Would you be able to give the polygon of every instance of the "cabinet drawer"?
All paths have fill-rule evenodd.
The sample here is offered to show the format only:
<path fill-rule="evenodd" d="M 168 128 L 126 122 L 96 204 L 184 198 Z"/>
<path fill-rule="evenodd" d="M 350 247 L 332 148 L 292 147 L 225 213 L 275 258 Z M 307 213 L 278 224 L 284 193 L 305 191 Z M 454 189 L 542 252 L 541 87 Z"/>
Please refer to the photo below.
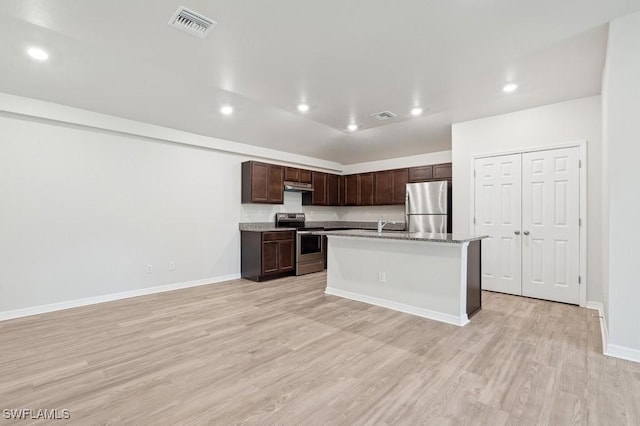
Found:
<path fill-rule="evenodd" d="M 262 235 L 262 240 L 265 241 L 292 240 L 294 239 L 294 232 L 292 231 L 276 231 L 272 232 L 263 232 Z"/>

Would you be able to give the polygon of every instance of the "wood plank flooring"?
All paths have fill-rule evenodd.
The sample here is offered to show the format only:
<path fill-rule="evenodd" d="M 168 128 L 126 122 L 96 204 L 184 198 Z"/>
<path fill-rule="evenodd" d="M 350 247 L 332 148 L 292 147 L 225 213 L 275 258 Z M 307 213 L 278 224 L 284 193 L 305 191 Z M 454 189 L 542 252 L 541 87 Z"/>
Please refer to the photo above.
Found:
<path fill-rule="evenodd" d="M 326 275 L 321 273 L 260 283 L 243 280 L 135 298 L 14 320 L 0 322 L 0 410 L 18 408 L 70 410 L 71 419 L 57 424 L 261 424 L 345 424 L 524 425 L 543 424 L 640 425 L 640 365 L 603 356 L 598 318 L 595 311 L 549 302 L 484 292 L 482 311 L 473 317 L 470 324 L 461 328 L 323 294 Z M 0 424 L 10 423 L 0 413 Z"/>

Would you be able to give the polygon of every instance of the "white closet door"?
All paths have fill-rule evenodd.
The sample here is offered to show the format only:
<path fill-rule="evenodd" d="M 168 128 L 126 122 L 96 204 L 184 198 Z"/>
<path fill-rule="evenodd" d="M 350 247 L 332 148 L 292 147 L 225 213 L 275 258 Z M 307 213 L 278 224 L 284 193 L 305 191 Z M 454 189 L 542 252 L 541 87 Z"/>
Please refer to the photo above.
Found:
<path fill-rule="evenodd" d="M 490 236 L 482 241 L 482 289 L 513 294 L 521 295 L 521 235 L 519 235 L 521 222 L 521 154 L 476 159 L 475 164 L 475 233 Z"/>
<path fill-rule="evenodd" d="M 579 153 L 578 148 L 568 148 L 522 154 L 522 292 L 524 296 L 575 304 L 579 303 Z"/>

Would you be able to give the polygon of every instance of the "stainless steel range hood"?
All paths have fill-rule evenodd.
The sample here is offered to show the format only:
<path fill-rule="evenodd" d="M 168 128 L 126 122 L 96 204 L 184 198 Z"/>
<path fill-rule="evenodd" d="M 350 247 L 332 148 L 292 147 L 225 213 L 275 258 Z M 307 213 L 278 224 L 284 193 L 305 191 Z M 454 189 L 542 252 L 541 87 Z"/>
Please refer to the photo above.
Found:
<path fill-rule="evenodd" d="M 284 189 L 285 191 L 306 192 L 313 192 L 313 189 L 312 184 L 308 183 L 302 183 L 286 181 L 284 183 Z"/>

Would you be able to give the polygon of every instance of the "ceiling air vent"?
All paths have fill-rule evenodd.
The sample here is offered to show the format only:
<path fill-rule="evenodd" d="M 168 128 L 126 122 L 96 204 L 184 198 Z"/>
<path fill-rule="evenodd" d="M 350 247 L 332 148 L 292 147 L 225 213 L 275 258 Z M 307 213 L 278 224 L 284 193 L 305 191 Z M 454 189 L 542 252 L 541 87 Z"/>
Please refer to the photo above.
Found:
<path fill-rule="evenodd" d="M 217 24 L 216 22 L 181 5 L 171 18 L 169 22 L 170 25 L 181 30 L 197 36 L 203 38 L 208 34 L 210 30 L 214 28 Z"/>
<path fill-rule="evenodd" d="M 379 120 L 385 120 L 396 117 L 397 115 L 389 111 L 383 111 L 381 112 L 375 113 L 371 115 L 373 117 Z"/>

